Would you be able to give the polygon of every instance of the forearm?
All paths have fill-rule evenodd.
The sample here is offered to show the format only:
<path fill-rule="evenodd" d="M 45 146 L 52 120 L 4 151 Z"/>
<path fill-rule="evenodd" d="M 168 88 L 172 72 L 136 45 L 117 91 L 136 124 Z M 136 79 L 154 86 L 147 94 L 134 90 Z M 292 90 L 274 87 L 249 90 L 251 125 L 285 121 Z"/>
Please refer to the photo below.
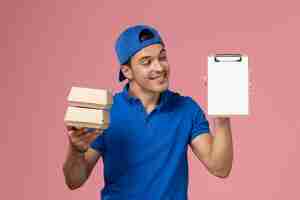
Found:
<path fill-rule="evenodd" d="M 233 146 L 231 130 L 230 123 L 230 118 L 215 118 L 214 121 L 214 126 L 215 130 L 214 139 L 212 144 L 211 161 L 213 167 L 216 174 L 222 177 L 224 177 L 228 176 L 230 172 L 232 167 L 233 157 Z"/>
<path fill-rule="evenodd" d="M 69 144 L 69 147 L 66 160 L 63 166 L 63 172 L 65 177 L 65 181 L 69 188 L 71 189 L 75 189 L 79 187 L 86 181 L 87 177 L 87 165 L 85 161 L 84 154 L 79 152 L 75 150 Z"/>

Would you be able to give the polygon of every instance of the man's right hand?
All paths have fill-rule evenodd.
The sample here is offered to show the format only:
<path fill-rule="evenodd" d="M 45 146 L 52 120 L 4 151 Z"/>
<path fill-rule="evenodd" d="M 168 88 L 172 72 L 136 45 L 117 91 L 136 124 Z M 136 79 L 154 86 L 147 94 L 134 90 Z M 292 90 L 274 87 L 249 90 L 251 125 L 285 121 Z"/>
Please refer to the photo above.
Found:
<path fill-rule="evenodd" d="M 99 129 L 82 128 L 78 128 L 71 126 L 66 126 L 66 127 L 68 131 L 68 136 L 70 144 L 72 148 L 73 149 L 81 153 L 83 153 L 87 151 L 91 142 L 96 139 L 97 136 L 103 133 L 103 130 Z"/>

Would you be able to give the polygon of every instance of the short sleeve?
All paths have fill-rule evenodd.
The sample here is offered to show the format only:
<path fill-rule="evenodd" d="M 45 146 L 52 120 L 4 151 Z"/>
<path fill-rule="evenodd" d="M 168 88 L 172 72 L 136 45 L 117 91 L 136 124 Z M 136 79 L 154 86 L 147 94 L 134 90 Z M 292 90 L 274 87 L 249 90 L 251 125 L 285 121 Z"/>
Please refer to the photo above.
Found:
<path fill-rule="evenodd" d="M 91 142 L 90 145 L 91 148 L 97 151 L 101 154 L 104 154 L 105 152 L 105 143 L 104 139 L 105 135 L 104 136 L 105 132 L 105 129 L 104 132 L 96 137 L 96 139 Z"/>
<path fill-rule="evenodd" d="M 190 105 L 191 112 L 190 112 L 192 117 L 191 120 L 191 128 L 189 138 L 189 143 L 197 136 L 203 133 L 210 133 L 210 130 L 209 123 L 202 109 L 197 102 L 190 97 L 189 96 L 191 107 Z"/>

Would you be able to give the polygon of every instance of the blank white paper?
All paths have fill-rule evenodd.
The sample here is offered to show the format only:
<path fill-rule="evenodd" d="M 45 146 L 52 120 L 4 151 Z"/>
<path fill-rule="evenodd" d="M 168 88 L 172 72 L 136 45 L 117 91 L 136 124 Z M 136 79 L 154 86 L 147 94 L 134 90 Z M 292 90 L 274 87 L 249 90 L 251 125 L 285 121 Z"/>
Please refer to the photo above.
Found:
<path fill-rule="evenodd" d="M 248 78 L 248 56 L 239 56 L 239 59 L 236 59 L 236 56 L 217 57 L 219 62 L 215 60 L 216 55 L 208 56 L 208 115 L 249 115 L 249 111 Z"/>

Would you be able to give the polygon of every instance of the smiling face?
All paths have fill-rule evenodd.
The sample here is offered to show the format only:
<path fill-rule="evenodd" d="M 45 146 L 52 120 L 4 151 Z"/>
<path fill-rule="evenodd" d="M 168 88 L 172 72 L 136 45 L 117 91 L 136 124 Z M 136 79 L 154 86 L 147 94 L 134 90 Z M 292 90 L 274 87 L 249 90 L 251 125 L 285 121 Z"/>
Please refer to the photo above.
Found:
<path fill-rule="evenodd" d="M 163 46 L 164 45 L 158 44 L 154 44 L 144 48 L 135 54 L 131 59 L 129 65 L 123 65 L 121 69 L 123 73 L 128 80 L 130 80 L 130 84 L 134 84 L 144 91 L 148 92 L 152 92 L 159 93 L 167 89 L 169 85 L 169 78 L 170 72 L 169 65 L 167 59 L 166 51 Z"/>

